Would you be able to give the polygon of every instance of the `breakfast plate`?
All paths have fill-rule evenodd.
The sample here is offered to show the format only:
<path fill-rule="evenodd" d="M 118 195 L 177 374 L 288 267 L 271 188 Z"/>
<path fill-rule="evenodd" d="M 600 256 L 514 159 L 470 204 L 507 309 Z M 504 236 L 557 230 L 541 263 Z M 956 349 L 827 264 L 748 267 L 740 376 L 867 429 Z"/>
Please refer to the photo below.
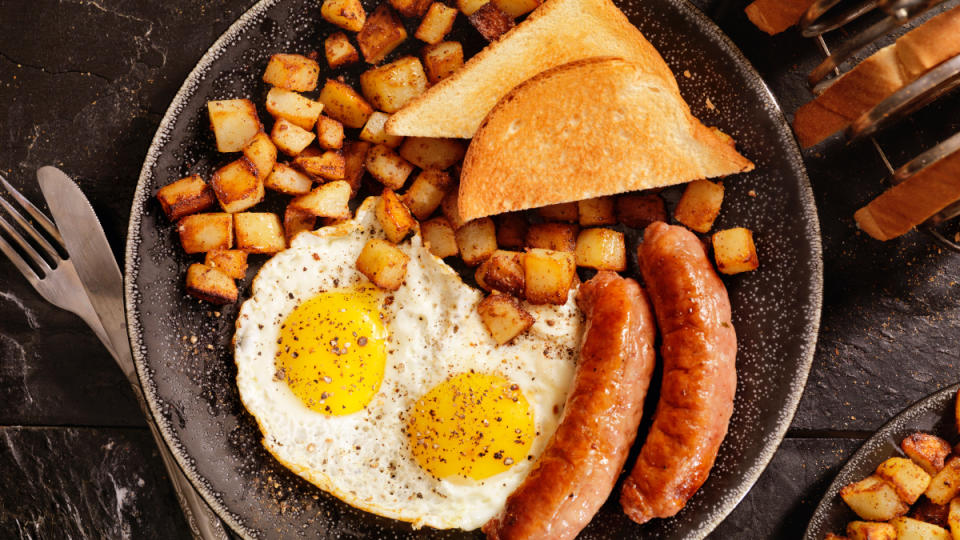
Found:
<path fill-rule="evenodd" d="M 927 396 L 907 407 L 875 432 L 851 457 L 837 474 L 815 510 L 804 535 L 804 540 L 822 540 L 828 532 L 842 533 L 849 522 L 858 519 L 856 515 L 844 502 L 839 495 L 840 490 L 845 486 L 871 475 L 880 463 L 888 458 L 903 455 L 900 449 L 900 442 L 911 433 L 922 432 L 940 436 L 952 443 L 955 439 L 956 428 L 954 423 L 956 399 L 960 384 L 954 384 Z"/>
<path fill-rule="evenodd" d="M 249 98 L 260 104 L 268 89 L 259 79 L 269 55 L 279 52 L 307 53 L 322 48 L 322 39 L 334 29 L 320 17 L 320 3 L 313 0 L 263 0 L 241 16 L 199 61 L 164 116 L 142 170 L 132 207 L 126 257 L 126 303 L 131 342 L 145 396 L 162 432 L 182 468 L 218 514 L 243 537 L 276 538 L 296 535 L 378 537 L 478 537 L 480 532 L 423 529 L 358 510 L 321 491 L 281 465 L 262 447 L 260 430 L 239 399 L 232 343 L 240 303 L 217 308 L 185 296 L 182 280 L 186 269 L 194 260 L 179 249 L 176 228 L 168 222 L 154 196 L 159 187 L 192 173 L 207 176 L 222 163 L 207 123 L 206 102 L 211 99 Z M 771 458 L 792 419 L 810 368 L 819 323 L 822 289 L 821 245 L 813 198 L 797 146 L 773 96 L 740 52 L 705 16 L 684 0 L 629 0 L 616 3 L 657 48 L 676 75 L 681 91 L 696 117 L 734 137 L 742 153 L 756 164 L 756 170 L 727 180 L 724 208 L 717 222 L 718 228 L 745 226 L 756 232 L 761 269 L 726 279 L 739 341 L 737 398 L 730 428 L 708 481 L 678 516 L 640 526 L 627 519 L 613 496 L 580 536 L 584 538 L 616 538 L 642 535 L 653 538 L 702 538 L 715 528 L 749 490 Z M 462 28 L 453 34 L 468 56 L 482 48 L 482 39 Z M 263 260 L 251 257 L 253 269 L 241 283 L 242 301 L 249 296 L 250 281 Z M 266 211 L 280 211 L 283 205 L 267 197 Z M 411 38 L 399 52 L 414 52 L 416 45 Z"/>

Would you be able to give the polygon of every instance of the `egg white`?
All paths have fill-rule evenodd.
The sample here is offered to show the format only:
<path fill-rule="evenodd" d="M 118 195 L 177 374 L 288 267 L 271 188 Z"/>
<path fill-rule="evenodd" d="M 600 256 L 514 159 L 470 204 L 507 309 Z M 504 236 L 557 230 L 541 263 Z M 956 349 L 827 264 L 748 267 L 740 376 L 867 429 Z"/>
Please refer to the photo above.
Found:
<path fill-rule="evenodd" d="M 352 505 L 383 516 L 437 528 L 476 529 L 501 510 L 508 495 L 522 482 L 555 430 L 573 375 L 583 322 L 571 292 L 564 306 L 526 306 L 537 320 L 529 332 L 507 345 L 496 346 L 475 311 L 484 294 L 462 282 L 457 273 L 423 246 L 419 233 L 398 246 L 410 257 L 404 285 L 388 295 L 382 312 L 389 332 L 387 361 L 381 388 L 364 410 L 347 416 L 327 416 L 307 408 L 275 374 L 274 357 L 281 324 L 298 304 L 324 291 L 368 283 L 366 278 L 355 269 L 355 260 L 369 237 L 384 237 L 373 212 L 377 198 L 366 199 L 352 221 L 299 234 L 288 249 L 267 261 L 254 280 L 251 298 L 241 306 L 234 340 L 238 387 L 244 405 L 256 419 L 264 436 L 263 445 L 285 466 L 322 489 Z M 527 460 L 518 462 L 507 471 L 481 481 L 434 478 L 416 464 L 404 432 L 406 412 L 418 398 L 449 377 L 470 370 L 498 373 L 519 386 L 533 410 L 536 432 Z"/>

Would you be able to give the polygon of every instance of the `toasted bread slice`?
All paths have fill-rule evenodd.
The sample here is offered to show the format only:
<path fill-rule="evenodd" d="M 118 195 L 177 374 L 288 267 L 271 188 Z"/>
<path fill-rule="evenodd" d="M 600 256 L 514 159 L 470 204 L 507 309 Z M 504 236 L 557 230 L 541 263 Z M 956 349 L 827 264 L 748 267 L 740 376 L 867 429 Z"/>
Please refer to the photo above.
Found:
<path fill-rule="evenodd" d="M 631 60 L 675 86 L 672 74 L 656 50 L 610 0 L 547 0 L 525 20 L 472 58 L 461 68 L 395 113 L 386 124 L 387 132 L 394 135 L 449 138 L 471 138 L 486 115 L 503 96 L 520 83 L 547 69 L 584 58 L 610 56 Z"/>
<path fill-rule="evenodd" d="M 459 195 L 459 211 L 465 220 L 511 211 L 681 183 L 752 170 L 754 165 L 735 150 L 731 139 L 700 123 L 690 112 L 675 85 L 633 63 L 613 58 L 591 58 L 556 67 L 520 85 L 501 100 L 485 119 L 469 147 L 463 165 Z"/>

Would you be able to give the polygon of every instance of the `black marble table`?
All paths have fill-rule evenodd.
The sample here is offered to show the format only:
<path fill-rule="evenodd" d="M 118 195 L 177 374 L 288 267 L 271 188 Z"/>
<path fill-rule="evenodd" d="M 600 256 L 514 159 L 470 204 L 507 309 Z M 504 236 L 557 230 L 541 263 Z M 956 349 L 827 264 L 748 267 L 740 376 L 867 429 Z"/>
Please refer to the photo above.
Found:
<path fill-rule="evenodd" d="M 819 211 L 824 243 L 825 272 L 824 309 L 817 353 L 801 405 L 785 441 L 752 491 L 713 535 L 717 538 L 798 538 L 833 474 L 870 433 L 910 402 L 956 381 L 960 354 L 960 256 L 940 248 L 920 232 L 889 243 L 878 243 L 858 232 L 851 217 L 854 210 L 883 190 L 885 169 L 870 143 L 848 145 L 836 140 L 805 154 Z M 40 165 L 56 164 L 75 177 L 96 208 L 118 257 L 122 252 L 132 195 L 144 155 L 162 114 L 190 69 L 213 41 L 254 1 L 250 0 L 167 0 L 159 3 L 130 0 L 2 0 L 0 8 L 0 172 L 34 200 L 42 200 L 33 173 Z M 7 261 L 0 259 L 0 538 L 184 538 L 188 534 L 153 443 L 122 375 L 98 341 L 75 316 L 46 304 Z M 697 4 L 730 35 L 768 82 L 788 117 L 809 97 L 803 79 L 820 57 L 814 44 L 793 32 L 771 38 L 749 25 L 742 11 L 748 0 L 696 0 Z M 924 110 L 879 138 L 896 166 L 960 127 L 960 99 L 955 95 Z"/>

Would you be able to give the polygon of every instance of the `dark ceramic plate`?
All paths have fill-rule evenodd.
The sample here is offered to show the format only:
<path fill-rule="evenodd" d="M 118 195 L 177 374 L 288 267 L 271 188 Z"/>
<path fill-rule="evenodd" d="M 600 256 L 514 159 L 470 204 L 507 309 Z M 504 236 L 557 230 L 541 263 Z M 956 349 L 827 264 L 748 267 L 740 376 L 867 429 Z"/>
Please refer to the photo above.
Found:
<path fill-rule="evenodd" d="M 859 518 L 840 498 L 839 491 L 846 485 L 860 480 L 873 473 L 879 464 L 891 457 L 904 455 L 900 448 L 900 442 L 911 433 L 919 431 L 935 434 L 953 443 L 957 442 L 957 431 L 955 423 L 955 402 L 960 383 L 934 393 L 912 404 L 888 422 L 869 438 L 845 464 L 827 490 L 816 509 L 804 535 L 804 540 L 822 540 L 828 532 L 843 534 L 848 523 Z"/>
<path fill-rule="evenodd" d="M 272 538 L 304 533 L 309 536 L 438 537 L 477 537 L 479 533 L 414 531 L 409 525 L 367 514 L 337 501 L 282 467 L 261 447 L 259 429 L 238 400 L 231 344 L 238 304 L 218 310 L 184 296 L 183 280 L 187 266 L 199 259 L 182 254 L 174 227 L 164 217 L 153 196 L 159 187 L 188 174 L 208 175 L 232 157 L 217 155 L 206 117 L 205 101 L 246 96 L 261 104 L 267 89 L 259 79 L 270 53 L 322 51 L 322 39 L 334 29 L 321 19 L 318 0 L 264 0 L 239 19 L 200 60 L 166 113 L 145 161 L 133 204 L 126 258 L 126 302 L 131 340 L 145 394 L 163 434 L 184 470 L 219 514 L 242 536 Z M 741 152 L 756 163 L 756 171 L 726 181 L 727 197 L 716 227 L 745 226 L 755 230 L 761 265 L 759 271 L 727 279 L 740 345 L 738 360 L 739 383 L 733 420 L 710 478 L 679 516 L 638 527 L 623 516 L 614 496 L 584 532 L 583 538 L 621 538 L 640 534 L 653 538 L 703 538 L 737 505 L 768 463 L 790 423 L 810 370 L 821 309 L 822 259 L 818 224 L 811 191 L 796 144 L 772 95 L 740 52 L 704 15 L 683 0 L 625 0 L 619 5 L 665 57 L 694 113 L 708 125 L 717 125 L 736 139 Z M 483 45 L 461 17 L 452 39 L 463 40 L 468 55 Z M 265 207 L 282 210 L 282 199 L 271 195 Z M 412 38 L 398 54 L 417 51 Z M 241 285 L 246 290 L 255 267 Z M 347 77 L 355 83 L 356 71 Z"/>

